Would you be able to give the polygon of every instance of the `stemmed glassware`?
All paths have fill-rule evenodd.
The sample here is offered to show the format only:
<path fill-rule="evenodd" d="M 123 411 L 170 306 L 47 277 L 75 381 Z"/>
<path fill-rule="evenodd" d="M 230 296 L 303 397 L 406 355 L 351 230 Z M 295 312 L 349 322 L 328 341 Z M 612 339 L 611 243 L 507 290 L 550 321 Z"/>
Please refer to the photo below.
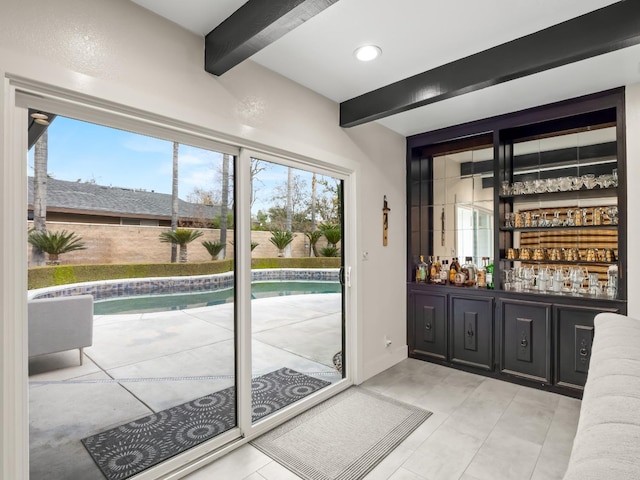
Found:
<path fill-rule="evenodd" d="M 571 285 L 571 294 L 578 294 L 582 287 L 582 285 L 585 279 L 585 273 L 583 267 L 571 267 L 569 274 L 569 278 Z"/>
<path fill-rule="evenodd" d="M 521 272 L 523 282 L 523 286 L 525 290 L 531 290 L 533 286 L 533 281 L 535 277 L 535 272 L 533 266 L 523 266 Z"/>

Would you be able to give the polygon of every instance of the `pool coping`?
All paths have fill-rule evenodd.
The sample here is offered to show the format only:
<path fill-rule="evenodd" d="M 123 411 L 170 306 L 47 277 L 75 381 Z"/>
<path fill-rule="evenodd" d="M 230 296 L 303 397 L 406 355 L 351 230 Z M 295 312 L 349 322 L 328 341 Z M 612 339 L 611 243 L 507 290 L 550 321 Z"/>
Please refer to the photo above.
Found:
<path fill-rule="evenodd" d="M 112 298 L 138 296 L 154 294 L 166 294 L 211 291 L 229 288 L 234 286 L 234 272 L 226 272 L 216 274 L 189 276 L 156 277 L 103 280 L 62 285 L 29 290 L 26 299 L 49 298 L 87 294 L 92 294 L 95 301 Z M 252 269 L 252 282 L 279 281 L 327 281 L 334 282 L 339 281 L 339 268 L 312 269 L 294 268 L 279 268 L 275 269 Z"/>

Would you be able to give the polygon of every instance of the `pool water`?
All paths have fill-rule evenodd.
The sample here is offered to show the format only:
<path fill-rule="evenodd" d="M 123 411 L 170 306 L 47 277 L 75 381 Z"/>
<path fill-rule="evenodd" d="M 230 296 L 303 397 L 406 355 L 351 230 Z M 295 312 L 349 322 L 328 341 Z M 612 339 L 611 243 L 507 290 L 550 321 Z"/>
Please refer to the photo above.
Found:
<path fill-rule="evenodd" d="M 95 301 L 94 306 L 94 315 L 127 314 L 181 310 L 230 303 L 234 301 L 234 288 L 213 291 L 178 294 L 163 294 L 143 296 L 121 297 Z M 283 281 L 275 282 L 261 282 L 252 284 L 252 299 L 266 298 L 280 296 L 310 294 L 341 293 L 341 285 L 337 282 Z"/>

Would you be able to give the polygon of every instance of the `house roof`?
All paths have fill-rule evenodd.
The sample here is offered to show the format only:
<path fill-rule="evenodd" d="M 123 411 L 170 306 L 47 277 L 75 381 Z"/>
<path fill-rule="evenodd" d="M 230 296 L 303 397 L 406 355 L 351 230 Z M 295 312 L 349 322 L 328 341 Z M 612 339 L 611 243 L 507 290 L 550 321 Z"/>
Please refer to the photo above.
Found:
<path fill-rule="evenodd" d="M 171 210 L 172 196 L 168 194 L 117 187 L 106 186 L 89 183 L 64 181 L 51 178 L 47 179 L 47 210 L 74 213 L 128 217 L 171 219 Z M 209 219 L 214 218 L 220 214 L 220 207 L 191 203 L 180 199 L 178 208 L 179 218 L 200 219 Z M 28 201 L 30 210 L 33 205 L 33 177 L 28 177 Z"/>

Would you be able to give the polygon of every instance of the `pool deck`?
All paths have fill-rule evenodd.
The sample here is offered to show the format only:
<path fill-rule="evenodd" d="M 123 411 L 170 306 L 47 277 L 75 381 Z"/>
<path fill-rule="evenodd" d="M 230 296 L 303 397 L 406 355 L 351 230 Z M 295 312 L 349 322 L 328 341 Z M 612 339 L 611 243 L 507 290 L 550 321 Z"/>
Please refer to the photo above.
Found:
<path fill-rule="evenodd" d="M 85 349 L 84 365 L 79 366 L 77 350 L 33 358 L 29 363 L 30 467 L 32 480 L 80 479 L 87 480 L 104 480 L 103 476 L 80 442 L 82 438 L 233 385 L 234 365 L 233 303 L 176 311 L 123 315 L 95 315 L 93 346 Z M 313 294 L 256 299 L 252 301 L 252 374 L 260 375 L 285 367 L 333 382 L 341 378 L 332 365 L 333 355 L 341 349 L 341 294 Z"/>

